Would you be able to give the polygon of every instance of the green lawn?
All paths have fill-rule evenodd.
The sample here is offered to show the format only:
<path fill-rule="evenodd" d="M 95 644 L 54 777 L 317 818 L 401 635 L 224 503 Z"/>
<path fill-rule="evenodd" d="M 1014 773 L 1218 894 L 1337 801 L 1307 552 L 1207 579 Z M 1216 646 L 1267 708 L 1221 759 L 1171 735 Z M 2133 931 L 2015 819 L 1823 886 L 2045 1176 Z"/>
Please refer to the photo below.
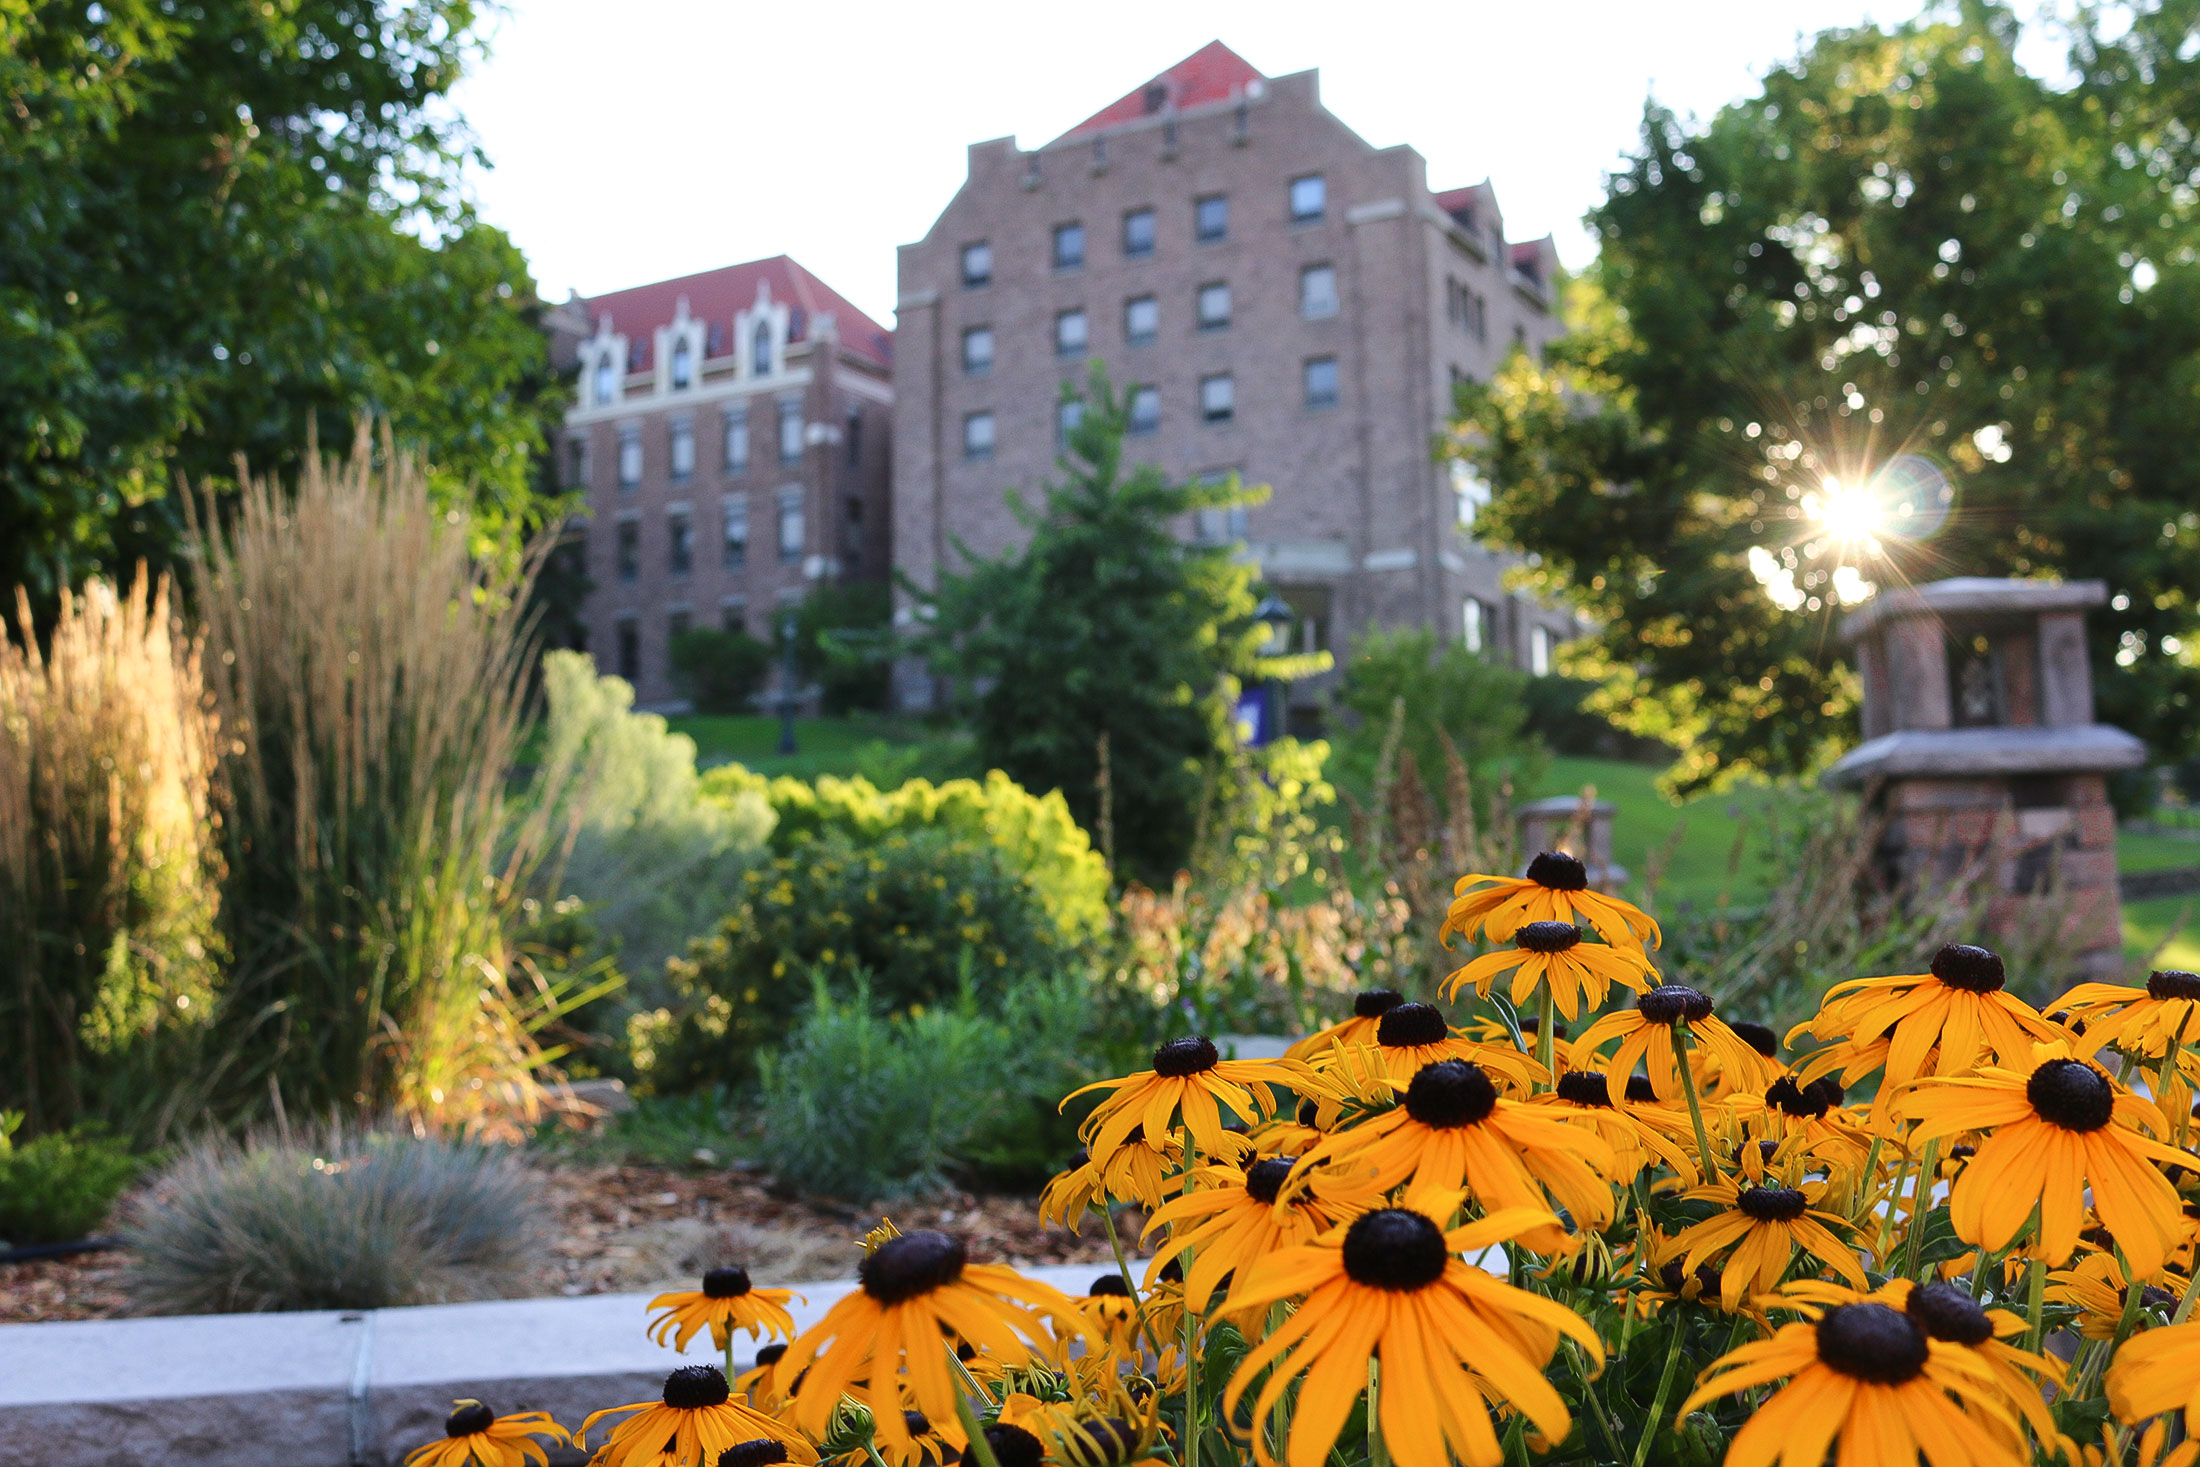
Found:
<path fill-rule="evenodd" d="M 780 719 L 769 716 L 688 716 L 668 719 L 672 728 L 696 740 L 699 763 L 707 766 L 733 761 L 767 775 L 788 774 L 811 780 L 822 774 L 864 775 L 881 784 L 896 784 L 917 775 L 936 780 L 981 773 L 967 736 L 949 733 L 914 721 L 875 716 L 796 719 L 796 754 L 779 755 Z"/>

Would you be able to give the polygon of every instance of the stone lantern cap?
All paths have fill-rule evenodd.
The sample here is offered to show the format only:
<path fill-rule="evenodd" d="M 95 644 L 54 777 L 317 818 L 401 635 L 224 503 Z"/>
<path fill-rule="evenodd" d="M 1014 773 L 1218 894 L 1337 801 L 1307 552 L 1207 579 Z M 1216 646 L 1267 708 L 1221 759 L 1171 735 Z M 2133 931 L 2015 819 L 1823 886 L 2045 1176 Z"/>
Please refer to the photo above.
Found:
<path fill-rule="evenodd" d="M 2099 580 L 2054 582 L 1976 577 L 1958 577 L 1921 585 L 1885 589 L 1841 622 L 1842 640 L 1853 644 L 1892 621 L 1912 617 L 1930 617 L 1948 621 L 2082 611 L 2107 602 L 2106 586 Z"/>
<path fill-rule="evenodd" d="M 2147 761 L 2144 743 L 2129 733 L 2108 725 L 2092 724 L 2057 728 L 2019 727 L 1902 730 L 1869 741 L 1848 753 L 1825 773 L 1825 781 L 1841 787 L 1873 779 L 1898 777 L 1965 778 L 2113 772 L 2138 767 Z"/>

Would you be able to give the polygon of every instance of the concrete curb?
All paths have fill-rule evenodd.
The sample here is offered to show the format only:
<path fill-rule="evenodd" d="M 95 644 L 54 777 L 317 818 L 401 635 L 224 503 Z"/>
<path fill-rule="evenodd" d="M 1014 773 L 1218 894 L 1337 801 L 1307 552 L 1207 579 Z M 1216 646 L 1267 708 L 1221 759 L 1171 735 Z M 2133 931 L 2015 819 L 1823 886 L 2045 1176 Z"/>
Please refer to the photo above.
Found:
<path fill-rule="evenodd" d="M 522 1299 L 370 1311 L 204 1316 L 0 1325 L 0 1467 L 270 1467 L 392 1467 L 412 1448 L 439 1436 L 452 1398 L 478 1397 L 502 1413 L 541 1409 L 572 1430 L 593 1410 L 657 1397 L 665 1375 L 681 1363 L 719 1363 L 706 1334 L 681 1354 L 652 1344 L 645 1334 L 647 1293 L 566 1298 Z M 802 1297 L 791 1306 L 798 1330 L 817 1320 L 855 1285 L 846 1280 L 793 1286 Z M 1070 1295 L 1082 1294 L 1105 1265 L 1077 1264 L 1023 1270 Z M 754 1345 L 738 1336 L 736 1367 L 753 1363 Z M 580 1463 L 586 1454 L 568 1452 L 552 1461 Z"/>

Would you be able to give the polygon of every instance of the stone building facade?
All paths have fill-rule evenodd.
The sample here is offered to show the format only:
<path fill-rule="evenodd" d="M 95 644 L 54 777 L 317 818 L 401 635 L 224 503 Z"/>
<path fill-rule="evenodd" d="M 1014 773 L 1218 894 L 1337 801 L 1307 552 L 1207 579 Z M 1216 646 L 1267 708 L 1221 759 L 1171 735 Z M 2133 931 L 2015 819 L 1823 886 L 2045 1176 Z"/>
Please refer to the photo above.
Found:
<path fill-rule="evenodd" d="M 1558 331 L 1551 241 L 1509 242 L 1490 185 L 1434 192 L 1412 147 L 1372 148 L 1322 106 L 1315 71 L 1269 79 L 1215 42 L 1052 142 L 1029 152 L 1002 138 L 971 146 L 966 181 L 923 240 L 900 248 L 895 356 L 896 568 L 924 587 L 961 542 L 989 557 L 1021 538 L 1003 492 L 1033 493 L 1055 473 L 1069 391 L 1081 388 L 1095 359 L 1131 397 L 1134 456 L 1179 477 L 1235 475 L 1273 488 L 1267 502 L 1184 526 L 1186 534 L 1236 542 L 1298 614 L 1295 649 L 1344 651 L 1364 627 L 1423 624 L 1539 672 L 1575 625 L 1566 614 L 1505 591 L 1507 557 L 1478 545 L 1470 527 L 1484 490 L 1434 458 L 1459 379 L 1488 377 L 1514 348 L 1537 354 Z M 924 704 L 934 692 L 922 668 L 910 666 L 896 680 L 904 706 Z"/>
<path fill-rule="evenodd" d="M 557 452 L 564 483 L 585 492 L 586 509 L 575 521 L 590 586 L 583 611 L 588 647 L 600 671 L 627 678 L 643 707 L 675 707 L 678 697 L 668 666 L 669 639 L 689 625 L 741 629 L 768 640 L 774 615 L 822 580 L 887 578 L 891 569 L 892 342 L 886 331 L 796 262 L 781 256 L 565 303 L 553 315 L 554 357 L 577 376 L 577 393 Z"/>

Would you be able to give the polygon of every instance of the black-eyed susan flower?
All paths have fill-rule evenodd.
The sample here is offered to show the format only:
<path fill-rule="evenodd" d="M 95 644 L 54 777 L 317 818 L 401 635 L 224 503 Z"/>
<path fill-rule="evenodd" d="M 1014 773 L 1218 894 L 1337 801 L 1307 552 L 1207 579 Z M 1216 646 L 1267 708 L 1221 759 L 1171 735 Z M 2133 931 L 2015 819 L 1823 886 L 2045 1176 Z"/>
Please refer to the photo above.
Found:
<path fill-rule="evenodd" d="M 2019 1435 L 2016 1424 L 1994 1400 L 1990 1369 L 1967 1347 L 1934 1340 L 1917 1320 L 1888 1304 L 1866 1301 L 1829 1308 L 1816 1321 L 1787 1324 L 1768 1338 L 1750 1342 L 1720 1358 L 1681 1408 L 1681 1417 L 1717 1398 L 1787 1379 L 1747 1420 L 1726 1449 L 1725 1467 L 1822 1467 L 1838 1442 L 1840 1467 L 1882 1467 L 1916 1463 L 1923 1453 L 1938 1467 L 2020 1467 L 2026 1460 L 2010 1444 Z"/>
<path fill-rule="evenodd" d="M 1130 1286 L 1118 1272 L 1095 1276 L 1085 1295 L 1076 1301 L 1086 1323 L 1089 1335 L 1107 1349 L 1126 1356 L 1138 1348 L 1139 1304 Z"/>
<path fill-rule="evenodd" d="M 1318 1055 L 1343 1045 L 1373 1043 L 1377 1025 L 1384 1014 L 1407 1000 L 1396 990 L 1384 988 L 1362 991 L 1355 995 L 1352 1016 L 1296 1041 L 1286 1051 L 1287 1057 L 1310 1062 Z"/>
<path fill-rule="evenodd" d="M 775 1467 L 790 1460 L 786 1446 L 782 1442 L 769 1438 L 759 1438 L 729 1446 L 718 1455 L 712 1467 Z"/>
<path fill-rule="evenodd" d="M 815 1463 L 816 1454 L 800 1433 L 771 1417 L 732 1399 L 728 1381 L 716 1366 L 698 1365 L 679 1368 L 667 1377 L 660 1401 L 634 1403 L 594 1412 L 585 1420 L 576 1441 L 581 1445 L 598 1420 L 634 1412 L 612 1427 L 606 1440 L 590 1460 L 592 1467 L 710 1467 L 724 1451 L 739 1444 L 767 1438 L 780 1443 L 794 1462 Z"/>
<path fill-rule="evenodd" d="M 2061 1031 L 2028 1004 L 2007 992 L 2003 959 L 1983 947 L 1950 943 L 1934 955 L 1929 972 L 1847 981 L 1830 989 L 1817 1014 L 1789 1033 L 1790 1045 L 1803 1033 L 1844 1041 L 1809 1057 L 1799 1072 L 1805 1082 L 1839 1068 L 1846 1085 L 1884 1066 L 1883 1095 L 1890 1095 L 1916 1077 L 1966 1075 L 1989 1056 L 2002 1064 L 2022 1063 L 2035 1044 L 2063 1038 Z"/>
<path fill-rule="evenodd" d="M 2039 1243 L 2049 1264 L 2060 1264 L 2078 1248 L 2088 1186 L 2101 1223 L 2112 1231 L 2138 1277 L 2148 1277 L 2161 1267 L 2182 1233 L 2179 1197 L 2155 1163 L 2183 1165 L 2190 1157 L 2139 1134 L 2139 1124 L 2161 1131 L 2163 1117 L 2150 1102 L 2122 1090 L 2101 1068 L 2071 1057 L 2065 1041 L 2039 1046 L 2023 1069 L 1989 1067 L 1970 1077 L 1923 1079 L 1893 1102 L 1897 1113 L 1917 1121 L 1914 1139 L 1929 1140 L 1976 1129 L 1988 1135 L 1953 1183 L 1950 1215 L 1958 1238 L 1993 1251 L 2004 1249 L 2039 1209 Z"/>
<path fill-rule="evenodd" d="M 1686 1197 L 1717 1202 L 1723 1209 L 1715 1216 L 1687 1227 L 1674 1240 L 1684 1273 L 1717 1257 L 1721 1271 L 1722 1305 L 1730 1311 L 1752 1294 L 1769 1293 L 1779 1285 L 1798 1247 L 1861 1290 L 1868 1285 L 1852 1251 L 1831 1228 L 1847 1228 L 1846 1220 L 1810 1205 L 1824 1190 L 1824 1183 L 1808 1183 L 1801 1187 L 1741 1185 L 1731 1181 L 1719 1181 L 1688 1190 Z"/>
<path fill-rule="evenodd" d="M 2096 1045 L 2109 1046 L 2149 1058 L 2161 1058 L 2172 1045 L 2200 1045 L 2200 974 L 2178 970 L 2153 970 L 2144 987 L 2094 982 L 2076 985 L 2057 1000 L 2057 1008 L 2067 1013 L 2070 1027 Z"/>
<path fill-rule="evenodd" d="M 1662 1103 L 1683 1096 L 1674 1027 L 1685 1021 L 1698 1047 L 1739 1082 L 1766 1086 L 1777 1076 L 1771 1064 L 1717 1017 L 1712 999 L 1694 988 L 1667 984 L 1641 993 L 1634 1008 L 1604 1014 L 1573 1043 L 1570 1056 L 1573 1067 L 1605 1069 L 1608 1073 L 1632 1075 L 1638 1062 L 1645 1068 L 1653 1095 Z M 1608 1062 L 1603 1062 L 1598 1052 L 1607 1045 L 1616 1045 Z"/>
<path fill-rule="evenodd" d="M 2129 1284 L 2123 1269 L 2112 1250 L 2088 1252 L 2071 1267 L 2048 1273 L 2044 1293 L 2047 1301 L 2076 1307 L 2080 1334 L 2086 1339 L 2110 1340 L 2123 1330 Z M 2175 1310 L 2182 1294 L 2162 1284 L 2184 1285 L 2186 1281 L 2166 1272 L 2155 1275 L 2162 1283 L 2143 1282 L 2138 1307 L 2166 1313 Z"/>
<path fill-rule="evenodd" d="M 1803 1158 L 1830 1169 L 1848 1172 L 1858 1169 L 1869 1154 L 1872 1135 L 1842 1104 L 1840 1087 L 1827 1077 L 1800 1085 L 1792 1074 L 1782 1076 L 1760 1092 L 1735 1094 L 1725 1098 L 1725 1110 L 1748 1139 L 1770 1139 L 1784 1158 Z"/>
<path fill-rule="evenodd" d="M 733 1333 L 743 1330 L 759 1340 L 767 1333 L 783 1338 L 793 1335 L 793 1321 L 785 1306 L 795 1296 L 787 1289 L 755 1289 L 746 1269 L 735 1265 L 712 1269 L 703 1276 L 699 1291 L 662 1293 L 650 1301 L 648 1309 L 663 1312 L 649 1322 L 651 1339 L 683 1352 L 690 1338 L 707 1326 L 716 1349 L 729 1350 Z"/>
<path fill-rule="evenodd" d="M 1415 1001 L 1390 1008 L 1377 1023 L 1375 1046 L 1355 1045 L 1334 1048 L 1318 1058 L 1317 1073 L 1326 1076 L 1371 1053 L 1380 1061 L 1382 1072 L 1401 1086 L 1425 1066 L 1452 1058 L 1473 1061 L 1492 1073 L 1506 1088 L 1525 1091 L 1544 1074 L 1541 1065 L 1511 1046 L 1480 1045 L 1452 1028 L 1441 1009 Z"/>
<path fill-rule="evenodd" d="M 1134 1126 L 1124 1142 L 1102 1160 L 1095 1160 L 1089 1151 L 1081 1148 L 1072 1158 L 1068 1169 L 1052 1178 L 1041 1191 L 1040 1220 L 1061 1225 L 1076 1234 L 1089 1212 L 1108 1207 L 1113 1202 L 1134 1202 L 1149 1212 L 1181 1187 L 1174 1175 L 1181 1163 L 1182 1145 L 1172 1137 L 1150 1138 L 1142 1124 Z"/>
<path fill-rule="evenodd" d="M 1601 1008 L 1613 984 L 1640 992 L 1655 982 L 1656 972 L 1634 943 L 1618 946 L 1582 942 L 1581 928 L 1572 922 L 1541 920 L 1523 924 L 1512 932 L 1513 948 L 1499 948 L 1464 965 L 1445 980 L 1440 990 L 1446 1001 L 1454 1001 L 1467 986 L 1486 998 L 1498 980 L 1510 973 L 1510 1000 L 1518 1007 L 1540 989 L 1547 991 L 1559 1014 L 1572 1021 L 1584 1008 Z"/>
<path fill-rule="evenodd" d="M 1324 1138 L 1298 1165 L 1302 1178 L 1333 1208 L 1402 1185 L 1467 1191 L 1486 1211 L 1523 1208 L 1542 1210 L 1554 1201 L 1586 1229 L 1601 1229 L 1613 1216 L 1613 1198 L 1608 1179 L 1619 1167 L 1613 1150 L 1588 1123 L 1577 1123 L 1547 1108 L 1503 1098 L 1485 1071 L 1476 1063 L 1449 1058 L 1414 1073 L 1399 1107 Z M 1554 1224 L 1526 1234 L 1528 1246 L 1547 1253 L 1563 1246 L 1567 1234 Z"/>
<path fill-rule="evenodd" d="M 776 1413 L 785 1403 L 785 1396 L 778 1391 L 774 1368 L 788 1348 L 783 1340 L 761 1345 L 756 1353 L 753 1365 L 732 1381 L 733 1392 L 762 1410 Z"/>
<path fill-rule="evenodd" d="M 1180 1124 L 1202 1156 L 1238 1158 L 1251 1149 L 1245 1135 L 1225 1129 L 1221 1108 L 1226 1105 L 1240 1117 L 1264 1119 L 1276 1113 L 1278 1102 L 1270 1086 L 1292 1084 L 1308 1072 L 1293 1060 L 1224 1061 L 1212 1041 L 1202 1035 L 1168 1041 L 1154 1050 L 1152 1070 L 1085 1086 L 1065 1098 L 1064 1104 L 1092 1090 L 1110 1091 L 1081 1126 L 1081 1138 L 1103 1166 L 1140 1126 L 1148 1137 L 1166 1136 Z"/>
<path fill-rule="evenodd" d="M 1657 947 L 1663 939 L 1658 924 L 1631 903 L 1589 889 L 1587 867 L 1574 855 L 1545 851 L 1530 861 L 1522 878 L 1510 878 L 1478 873 L 1460 878 L 1439 936 L 1446 940 L 1455 933 L 1471 938 L 1484 934 L 1493 942 L 1506 942 L 1525 924 L 1538 921 L 1584 922 L 1613 946 Z"/>
<path fill-rule="evenodd" d="M 2157 1417 L 2142 1431 L 2133 1432 L 2109 1422 L 2102 1423 L 2100 1443 L 2083 1445 L 2076 1460 L 2080 1467 L 2193 1467 L 2200 1459 L 2200 1441 L 2188 1440 L 2170 1445 L 2167 1419 Z M 2136 1453 L 2129 1450 L 2131 1437 L 2136 1437 Z"/>
<path fill-rule="evenodd" d="M 2105 1377 L 2109 1401 L 2116 1418 L 2131 1425 L 2168 1412 L 2181 1412 L 2188 1435 L 2200 1436 L 2200 1320 L 2143 1331 L 2124 1341 Z"/>
<path fill-rule="evenodd" d="M 961 1459 L 957 1445 L 946 1437 L 922 1411 L 908 1410 L 903 1413 L 903 1435 L 898 1439 L 880 1437 L 875 1444 L 889 1467 L 947 1467 Z"/>
<path fill-rule="evenodd" d="M 1552 1110 L 1591 1129 L 1613 1149 L 1618 1165 L 1611 1175 L 1613 1181 L 1630 1180 L 1651 1161 L 1664 1165 L 1685 1181 L 1694 1182 L 1698 1169 L 1688 1149 L 1691 1143 L 1691 1122 L 1686 1115 L 1670 1107 L 1638 1104 L 1623 1109 L 1614 1105 L 1607 1075 L 1596 1070 L 1568 1070 L 1559 1075 L 1554 1090 L 1535 1096 L 1531 1104 Z"/>
<path fill-rule="evenodd" d="M 1000 1368 L 1024 1368 L 1043 1358 L 1049 1333 L 1083 1338 L 1084 1320 L 1074 1300 L 1005 1266 L 969 1263 L 961 1240 L 923 1229 L 885 1241 L 859 1265 L 859 1287 L 834 1304 L 821 1321 L 797 1337 L 777 1369 L 782 1379 L 803 1376 L 794 1396 L 794 1420 L 806 1433 L 821 1435 L 841 1397 L 851 1395 L 872 1412 L 880 1440 L 902 1445 L 904 1410 L 915 1409 L 942 1426 L 956 1419 L 956 1387 L 946 1341 L 958 1337 Z"/>
<path fill-rule="evenodd" d="M 1384 1440 L 1397 1467 L 1497 1467 L 1504 1457 L 1484 1397 L 1521 1412 L 1550 1443 L 1565 1439 L 1571 1424 L 1564 1400 L 1542 1374 L 1563 1334 L 1601 1364 L 1603 1347 L 1586 1323 L 1559 1304 L 1501 1281 L 1457 1257 L 1556 1226 L 1549 1213 L 1511 1209 L 1447 1231 L 1459 1194 L 1424 1191 L 1409 1195 L 1405 1206 L 1372 1210 L 1313 1243 L 1281 1249 L 1257 1261 L 1238 1298 L 1248 1308 L 1298 1297 L 1297 1310 L 1241 1361 L 1225 1392 L 1225 1410 L 1233 1416 L 1249 1386 L 1266 1375 L 1252 1415 L 1265 1421 L 1289 1384 L 1304 1377 L 1286 1450 L 1288 1467 L 1321 1467 L 1369 1380 L 1369 1359 L 1380 1362 L 1379 1415 Z M 1262 1463 L 1274 1462 L 1265 1432 L 1253 1432 L 1255 1452 Z"/>
<path fill-rule="evenodd" d="M 404 1459 L 405 1467 L 468 1467 L 469 1462 L 482 1467 L 526 1467 L 530 1463 L 547 1467 L 548 1455 L 533 1438 L 541 1435 L 563 1444 L 569 1434 L 544 1412 L 526 1412 L 500 1417 L 489 1407 L 475 1398 L 457 1399 L 445 1423 L 446 1436 L 413 1449 Z"/>
<path fill-rule="evenodd" d="M 1165 1204 L 1148 1223 L 1146 1233 L 1169 1229 L 1170 1242 L 1148 1264 L 1149 1279 L 1157 1278 L 1164 1268 L 1188 1254 L 1194 1260 L 1183 1282 L 1191 1308 L 1204 1313 L 1215 1290 L 1231 1279 L 1246 1279 L 1248 1265 L 1278 1248 L 1309 1242 L 1328 1230 L 1334 1220 L 1328 1209 L 1303 1189 L 1284 1199 L 1281 1191 L 1298 1158 L 1272 1156 L 1243 1168 L 1221 1165 L 1201 1169 L 1198 1189 Z"/>

